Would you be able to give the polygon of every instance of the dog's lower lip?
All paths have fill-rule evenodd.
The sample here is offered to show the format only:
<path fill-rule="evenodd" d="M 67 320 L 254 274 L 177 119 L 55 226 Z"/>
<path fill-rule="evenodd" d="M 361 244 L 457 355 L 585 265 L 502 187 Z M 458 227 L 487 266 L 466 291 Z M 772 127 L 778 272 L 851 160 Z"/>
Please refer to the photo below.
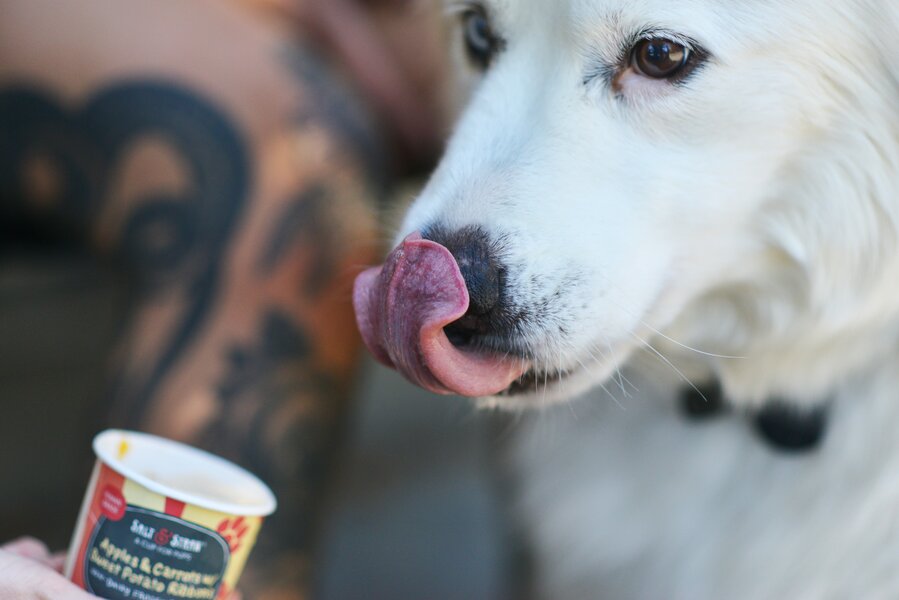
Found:
<path fill-rule="evenodd" d="M 540 372 L 535 369 L 531 369 L 514 382 L 506 389 L 498 394 L 500 396 L 512 396 L 521 395 L 538 391 L 541 387 L 545 387 L 551 384 L 557 383 L 570 376 L 572 372 L 567 370 L 547 372 Z"/>

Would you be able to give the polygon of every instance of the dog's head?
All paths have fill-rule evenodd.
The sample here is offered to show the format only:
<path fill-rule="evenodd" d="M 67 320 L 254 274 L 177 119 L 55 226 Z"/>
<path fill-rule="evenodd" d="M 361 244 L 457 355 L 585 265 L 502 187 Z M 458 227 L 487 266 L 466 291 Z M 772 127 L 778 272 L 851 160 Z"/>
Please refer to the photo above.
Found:
<path fill-rule="evenodd" d="M 705 355 L 734 397 L 753 402 L 773 392 L 812 396 L 894 338 L 899 301 L 896 242 L 899 212 L 899 84 L 887 43 L 896 11 L 891 0 L 743 0 L 722 3 L 716 0 L 589 0 L 537 1 L 452 2 L 460 23 L 459 50 L 472 81 L 472 95 L 436 173 L 405 219 L 401 239 L 413 234 L 392 253 L 385 268 L 360 276 L 355 295 L 361 330 L 376 356 L 432 390 L 504 398 L 523 404 L 569 397 L 603 381 L 638 348 L 699 348 L 709 354 L 742 356 L 738 359 Z"/>

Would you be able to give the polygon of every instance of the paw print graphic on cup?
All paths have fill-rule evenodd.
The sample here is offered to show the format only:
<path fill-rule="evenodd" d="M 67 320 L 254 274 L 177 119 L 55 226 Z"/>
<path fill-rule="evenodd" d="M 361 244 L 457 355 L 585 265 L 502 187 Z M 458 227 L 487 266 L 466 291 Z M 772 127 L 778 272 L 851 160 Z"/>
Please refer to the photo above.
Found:
<path fill-rule="evenodd" d="M 240 547 L 241 543 L 243 537 L 249 529 L 249 525 L 245 521 L 243 517 L 238 517 L 235 519 L 225 519 L 219 525 L 216 530 L 228 543 L 232 553 L 237 552 Z"/>

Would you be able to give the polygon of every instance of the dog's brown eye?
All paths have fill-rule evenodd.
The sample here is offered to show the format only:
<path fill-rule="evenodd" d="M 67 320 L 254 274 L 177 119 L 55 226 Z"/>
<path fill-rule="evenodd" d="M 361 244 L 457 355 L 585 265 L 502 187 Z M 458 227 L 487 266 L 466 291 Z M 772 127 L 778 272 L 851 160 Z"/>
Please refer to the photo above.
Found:
<path fill-rule="evenodd" d="M 690 49 L 680 43 L 665 38 L 655 38 L 641 40 L 634 48 L 632 58 L 632 65 L 642 74 L 653 79 L 672 79 L 682 72 L 690 58 Z"/>
<path fill-rule="evenodd" d="M 497 45 L 497 40 L 493 33 L 486 15 L 480 10 L 473 10 L 465 11 L 462 17 L 463 30 L 467 54 L 472 61 L 482 69 L 486 69 L 495 53 Z"/>

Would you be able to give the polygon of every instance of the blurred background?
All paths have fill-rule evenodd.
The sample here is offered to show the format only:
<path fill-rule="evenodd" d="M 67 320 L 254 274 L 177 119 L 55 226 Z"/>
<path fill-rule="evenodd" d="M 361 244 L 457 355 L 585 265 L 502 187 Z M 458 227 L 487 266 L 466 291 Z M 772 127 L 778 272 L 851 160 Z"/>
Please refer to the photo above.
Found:
<path fill-rule="evenodd" d="M 273 487 L 282 504 L 263 532 L 244 581 L 247 598 L 327 598 L 492 599 L 510 597 L 511 553 L 491 461 L 497 445 L 487 418 L 462 400 L 425 394 L 363 358 L 350 304 L 352 279 L 363 266 L 377 263 L 389 244 L 392 223 L 441 152 L 456 101 L 449 71 L 447 24 L 438 0 L 72 0 L 0 0 L 0 483 L 0 543 L 22 535 L 37 536 L 54 548 L 66 547 L 92 465 L 91 438 L 109 425 L 146 430 L 210 449 L 253 470 Z"/>
<path fill-rule="evenodd" d="M 330 599 L 493 599 L 509 597 L 510 552 L 504 532 L 503 515 L 490 465 L 497 441 L 487 420 L 462 399 L 436 397 L 411 386 L 392 372 L 366 361 L 354 406 L 347 446 L 343 453 L 321 540 L 322 556 L 315 597 Z M 27 534 L 39 536 L 56 548 L 66 547 L 93 461 L 89 439 L 104 423 L 99 400 L 105 396 L 106 360 L 126 315 L 121 286 L 86 257 L 22 245 L 15 249 L 6 246 L 0 266 L 0 388 L 4 415 L 0 422 L 0 474 L 5 492 L 0 495 L 0 540 Z"/>

